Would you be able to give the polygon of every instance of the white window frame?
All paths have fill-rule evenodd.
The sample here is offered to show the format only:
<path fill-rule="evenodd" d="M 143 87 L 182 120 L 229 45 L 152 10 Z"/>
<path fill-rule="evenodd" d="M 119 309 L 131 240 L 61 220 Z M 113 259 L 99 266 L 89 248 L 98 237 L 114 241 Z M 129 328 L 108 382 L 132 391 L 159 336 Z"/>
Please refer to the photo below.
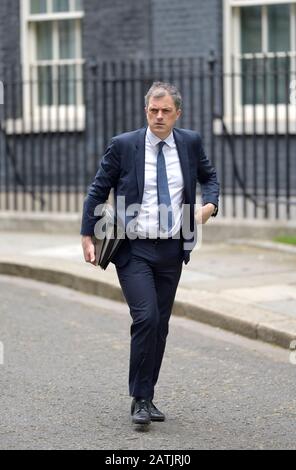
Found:
<path fill-rule="evenodd" d="M 265 110 L 263 105 L 256 105 L 254 110 L 254 105 L 242 105 L 241 90 L 241 78 L 239 77 L 241 52 L 240 16 L 241 8 L 248 6 L 261 6 L 266 7 L 263 18 L 263 28 L 267 28 L 266 18 L 267 18 L 267 5 L 291 4 L 294 19 L 291 29 L 291 45 L 296 45 L 296 0 L 223 0 L 224 13 L 223 11 L 224 65 L 224 122 L 228 131 L 231 133 L 239 134 L 243 133 L 250 134 L 254 133 L 254 114 L 256 117 L 256 133 L 261 134 L 265 133 L 272 134 L 276 131 L 275 126 L 277 120 L 277 133 L 285 133 L 287 128 L 287 107 L 285 104 L 271 105 L 268 104 Z M 289 132 L 296 133 L 296 104 L 291 99 L 291 104 L 288 105 L 289 127 Z M 238 77 L 235 80 L 235 86 L 236 94 L 233 104 L 231 86 L 232 56 L 240 60 L 235 61 L 235 69 L 238 73 Z M 221 121 L 216 120 L 214 129 L 219 135 L 222 131 Z M 295 72 L 296 64 L 296 50 L 290 54 L 292 59 L 292 67 Z M 267 44 L 262 44 L 263 52 L 267 51 Z M 295 84 L 291 83 L 291 96 L 293 91 L 292 88 Z M 270 53 L 270 57 L 274 57 L 274 53 Z M 260 58 L 260 53 L 254 56 Z M 263 38 L 267 35 L 263 33 Z"/>
<path fill-rule="evenodd" d="M 82 90 L 78 93 L 78 103 L 75 105 L 67 105 L 39 106 L 37 100 L 37 85 L 33 89 L 33 96 L 31 96 L 32 87 L 29 82 L 30 80 L 30 67 L 41 63 L 44 65 L 72 65 L 83 66 L 84 60 L 80 58 L 68 60 L 63 60 L 39 61 L 35 62 L 31 59 L 36 57 L 36 43 L 34 33 L 34 27 L 38 22 L 51 21 L 72 20 L 76 21 L 76 36 L 78 47 L 81 52 L 80 57 L 82 57 L 81 22 L 84 16 L 84 11 L 74 11 L 74 4 L 75 0 L 70 0 L 70 5 L 71 11 L 65 12 L 52 12 L 52 0 L 47 0 L 49 7 L 49 13 L 35 14 L 31 14 L 30 9 L 30 0 L 21 0 L 20 5 L 21 29 L 21 52 L 23 80 L 23 118 L 15 121 L 9 120 L 6 124 L 7 132 L 28 132 L 50 132 L 77 131 L 84 130 L 85 126 L 85 108 L 83 103 Z M 54 44 L 54 49 L 58 48 L 58 44 Z M 54 51 L 54 58 L 58 54 Z"/>

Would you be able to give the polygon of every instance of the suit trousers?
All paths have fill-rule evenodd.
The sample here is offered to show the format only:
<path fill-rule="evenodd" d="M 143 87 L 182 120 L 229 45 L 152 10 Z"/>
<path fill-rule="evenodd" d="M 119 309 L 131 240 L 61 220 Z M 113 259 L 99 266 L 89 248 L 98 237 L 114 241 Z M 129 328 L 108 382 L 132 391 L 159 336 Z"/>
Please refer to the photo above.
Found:
<path fill-rule="evenodd" d="M 169 329 L 169 321 L 176 293 L 182 270 L 184 255 L 182 239 L 155 240 L 151 239 L 130 240 L 131 254 L 129 262 L 121 267 L 116 267 L 119 280 L 122 290 L 129 307 L 132 319 L 129 380 L 129 388 L 130 396 L 138 398 L 153 399 L 154 395 L 154 388 L 157 382 L 166 344 L 166 340 Z"/>

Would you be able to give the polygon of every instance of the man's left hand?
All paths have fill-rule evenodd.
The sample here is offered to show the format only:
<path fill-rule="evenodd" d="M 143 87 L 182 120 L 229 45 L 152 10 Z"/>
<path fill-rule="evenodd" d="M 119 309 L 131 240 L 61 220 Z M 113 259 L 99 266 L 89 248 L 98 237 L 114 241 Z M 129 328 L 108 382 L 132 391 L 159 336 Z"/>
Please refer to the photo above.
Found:
<path fill-rule="evenodd" d="M 197 213 L 197 223 L 200 224 L 206 224 L 206 223 L 214 213 L 216 208 L 215 204 L 209 203 L 200 208 L 199 211 Z"/>

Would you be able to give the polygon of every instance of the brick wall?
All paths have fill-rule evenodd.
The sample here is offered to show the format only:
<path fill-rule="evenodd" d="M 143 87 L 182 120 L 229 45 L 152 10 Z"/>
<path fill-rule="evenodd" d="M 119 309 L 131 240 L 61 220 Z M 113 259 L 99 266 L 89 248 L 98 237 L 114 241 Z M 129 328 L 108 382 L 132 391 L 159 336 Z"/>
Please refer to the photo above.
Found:
<path fill-rule="evenodd" d="M 97 57 L 101 59 L 140 58 L 147 57 L 151 53 L 150 29 L 150 9 L 151 7 L 150 0 L 111 0 L 84 0 L 85 17 L 83 30 L 84 58 Z"/>
<path fill-rule="evenodd" d="M 208 56 L 210 49 L 214 51 L 218 59 L 222 57 L 222 0 L 84 0 L 85 16 L 83 26 L 83 58 L 116 59 L 158 57 L 197 57 L 201 55 Z M 101 130 L 103 123 L 101 107 L 103 102 L 100 93 L 96 102 L 92 96 L 94 85 L 91 81 L 90 96 L 86 101 L 88 114 L 88 131 L 84 134 L 54 134 L 35 136 L 33 140 L 28 136 L 18 136 L 14 139 L 9 136 L 8 142 L 20 169 L 27 156 L 36 153 L 36 181 L 47 181 L 47 175 L 42 174 L 42 168 L 56 156 L 57 160 L 54 169 L 61 167 L 61 180 L 73 184 L 77 179 L 82 183 L 92 174 L 96 159 L 101 156 L 104 139 L 104 134 Z M 0 0 L 0 81 L 5 66 L 6 70 L 10 64 L 20 64 L 20 0 Z M 209 92 L 209 80 L 206 80 L 206 89 L 203 94 L 198 86 L 195 95 L 194 126 L 203 136 L 207 152 L 210 158 L 216 157 L 218 168 L 221 157 L 220 137 L 215 138 L 216 151 L 211 152 L 211 132 L 212 128 Z M 134 114 L 130 112 L 130 100 L 118 100 L 115 106 L 107 106 L 107 121 L 112 123 L 112 135 L 121 131 L 112 114 L 114 107 L 120 114 L 126 114 L 126 119 L 132 128 L 141 126 L 140 111 Z M 262 138 L 258 136 L 258 188 L 263 187 L 264 167 L 262 148 Z M 4 164 L 4 141 L 0 139 L 0 182 L 6 177 Z M 68 165 L 71 158 L 79 158 L 83 165 L 78 172 L 69 173 Z M 225 160 L 227 179 L 232 176 L 232 162 L 229 152 L 229 147 L 226 142 L 225 147 L 228 154 Z M 238 136 L 235 157 L 241 169 L 243 165 L 241 146 L 243 140 Z M 7 100 L 6 110 L 10 117 L 13 100 L 21 103 L 20 94 L 15 96 L 11 93 L 11 98 Z M 285 156 L 285 138 L 280 136 L 277 159 Z M 271 187 L 275 173 L 274 163 L 275 159 L 272 155 L 269 159 L 271 171 L 269 177 Z M 246 138 L 249 160 L 253 154 L 251 138 Z M 138 109 L 142 112 L 144 88 L 137 99 Z M 269 149 L 274 150 L 274 139 L 267 137 Z M 201 110 L 204 115 L 204 126 L 200 125 L 199 115 Z M 294 179 L 291 183 L 291 188 L 295 186 L 295 165 L 291 170 Z M 295 137 L 291 141 L 291 156 L 295 151 Z M 110 83 L 107 90 L 107 95 L 115 95 Z M 8 179 L 13 179 L 13 168 L 11 167 Z M 95 101 L 99 110 L 94 118 Z M 215 102 L 215 111 L 219 111 L 220 103 Z M 280 180 L 280 186 L 285 188 L 285 180 Z M 215 83 L 216 94 L 219 90 L 219 83 Z M 85 173 L 85 160 L 90 167 Z M 183 90 L 188 86 L 185 79 Z M 133 83 L 135 88 L 139 88 L 137 83 Z M 183 125 L 187 126 L 187 119 Z M 131 87 L 129 82 L 127 89 Z"/>
<path fill-rule="evenodd" d="M 208 53 L 212 48 L 220 57 L 222 50 L 222 0 L 162 0 L 84 0 L 85 16 L 83 30 L 83 54 L 85 58 L 96 57 L 103 59 L 138 58 L 144 58 L 154 55 L 155 57 L 174 56 L 190 57 Z M 5 65 L 20 62 L 20 0 L 1 0 L 0 5 L 0 70 Z"/>
<path fill-rule="evenodd" d="M 84 31 L 83 35 L 84 43 L 84 57 L 97 57 L 104 59 L 128 58 L 133 57 L 144 58 L 152 55 L 156 57 L 173 56 L 191 57 L 206 54 L 212 49 L 220 56 L 222 49 L 222 0 L 167 0 L 84 0 L 85 10 Z"/>
<path fill-rule="evenodd" d="M 1 0 L 0 7 L 0 70 L 12 64 L 16 65 L 20 64 L 20 0 Z"/>
<path fill-rule="evenodd" d="M 152 0 L 152 33 L 153 51 L 155 56 L 160 56 L 173 55 L 185 57 L 191 57 L 208 54 L 211 48 L 218 54 L 221 55 L 222 21 L 222 0 L 186 0 L 182 1 L 178 0 Z"/>
<path fill-rule="evenodd" d="M 0 80 L 1 78 L 3 64 L 3 60 L 2 58 L 3 52 L 3 24 L 4 18 L 1 12 L 0 13 Z"/>

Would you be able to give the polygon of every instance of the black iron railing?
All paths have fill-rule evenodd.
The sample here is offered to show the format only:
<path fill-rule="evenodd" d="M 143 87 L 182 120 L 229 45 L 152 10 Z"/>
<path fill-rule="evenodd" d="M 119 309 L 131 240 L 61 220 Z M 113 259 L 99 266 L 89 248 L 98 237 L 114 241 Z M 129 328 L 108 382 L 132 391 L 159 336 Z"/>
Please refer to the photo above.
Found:
<path fill-rule="evenodd" d="M 266 55 L 248 55 L 233 57 L 228 71 L 211 55 L 207 58 L 182 58 L 104 62 L 94 61 L 56 66 L 33 64 L 25 75 L 22 67 L 13 67 L 5 71 L 0 79 L 4 85 L 4 104 L 0 106 L 1 119 L 0 142 L 0 210 L 80 212 L 85 193 L 95 174 L 101 157 L 113 135 L 145 126 L 144 97 L 153 80 L 166 80 L 175 83 L 180 89 L 184 98 L 183 113 L 178 126 L 194 129 L 202 135 L 206 152 L 216 167 L 221 185 L 221 215 L 234 217 L 277 218 L 291 219 L 296 215 L 296 59 L 292 54 Z"/>

